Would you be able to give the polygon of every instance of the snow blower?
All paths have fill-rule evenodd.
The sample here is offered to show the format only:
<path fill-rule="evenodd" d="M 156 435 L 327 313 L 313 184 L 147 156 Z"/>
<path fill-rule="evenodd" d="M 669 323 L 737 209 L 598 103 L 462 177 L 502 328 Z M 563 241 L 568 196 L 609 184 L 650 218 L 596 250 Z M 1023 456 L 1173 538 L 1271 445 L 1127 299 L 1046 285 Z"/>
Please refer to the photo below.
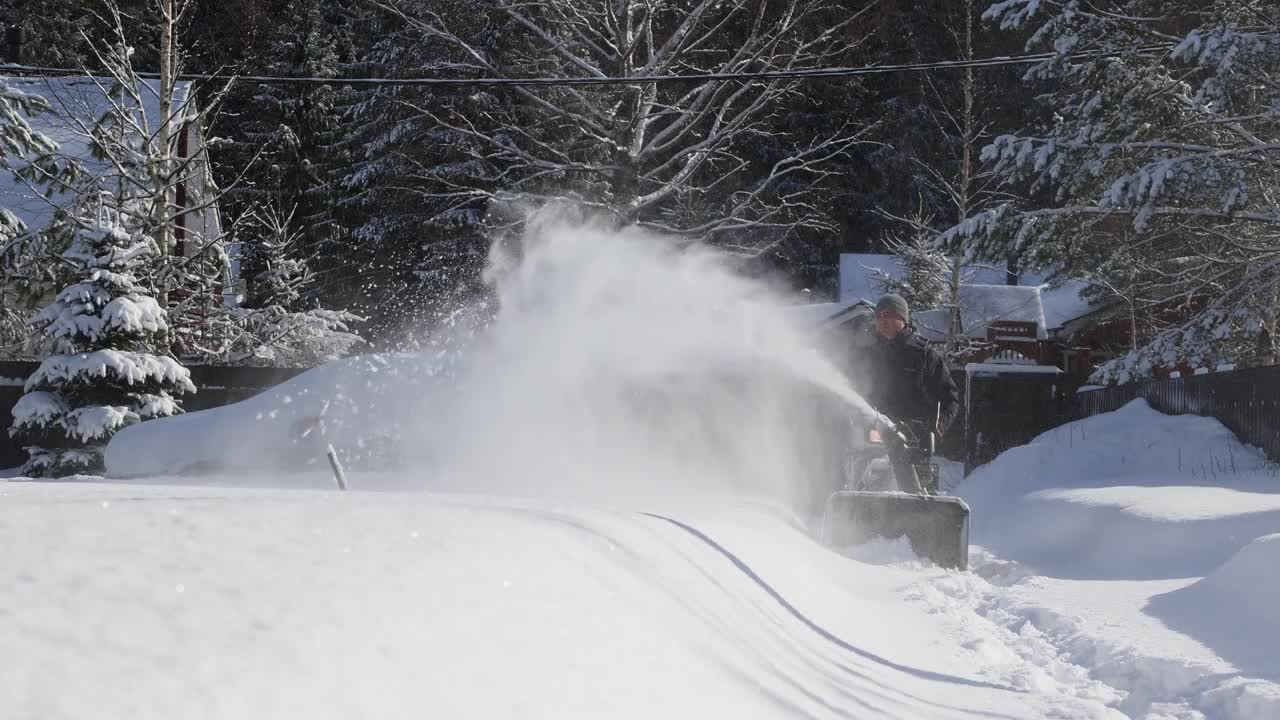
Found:
<path fill-rule="evenodd" d="M 970 509 L 962 499 L 938 494 L 938 466 L 931 461 L 934 450 L 932 433 L 915 433 L 907 424 L 881 424 L 862 430 L 845 458 L 843 487 L 828 497 L 823 512 L 821 539 L 823 543 L 839 551 L 879 538 L 890 540 L 906 537 L 915 554 L 940 566 L 962 570 L 967 568 Z M 889 443 L 901 444 L 904 458 L 916 469 L 920 487 L 912 487 L 909 480 L 897 478 L 890 460 Z"/>

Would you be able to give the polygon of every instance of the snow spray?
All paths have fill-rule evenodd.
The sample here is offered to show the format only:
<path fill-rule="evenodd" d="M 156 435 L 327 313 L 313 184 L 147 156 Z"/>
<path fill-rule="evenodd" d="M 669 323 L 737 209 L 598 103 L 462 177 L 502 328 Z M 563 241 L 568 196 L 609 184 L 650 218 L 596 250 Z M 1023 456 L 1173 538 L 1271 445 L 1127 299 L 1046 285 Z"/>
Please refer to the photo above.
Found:
<path fill-rule="evenodd" d="M 632 227 L 618 228 L 548 210 L 531 214 L 519 237 L 494 244 L 486 274 L 496 294 L 497 312 L 450 376 L 451 391 L 422 413 L 432 421 L 420 429 L 438 487 L 470 492 L 543 496 L 624 504 L 682 495 L 751 495 L 798 508 L 812 502 L 816 491 L 829 489 L 839 466 L 831 451 L 849 414 L 875 415 L 815 340 L 815 333 L 796 321 L 795 298 L 735 271 L 729 257 L 710 248 Z"/>
<path fill-rule="evenodd" d="M 490 298 L 460 306 L 411 353 L 371 354 L 329 363 L 233 406 L 142 424 L 119 433 L 107 449 L 107 465 L 115 477 L 140 477 L 214 470 L 271 484 L 292 483 L 284 474 L 298 469 L 314 473 L 341 461 L 348 474 L 376 471 L 359 479 L 360 489 L 395 488 L 546 498 L 653 510 L 669 499 L 688 496 L 751 497 L 807 514 L 839 483 L 850 416 L 875 414 L 852 389 L 829 348 L 795 307 L 800 298 L 736 270 L 732 257 L 706 246 L 633 227 L 623 228 L 550 209 L 528 214 L 518 236 L 494 240 L 485 272 Z"/>

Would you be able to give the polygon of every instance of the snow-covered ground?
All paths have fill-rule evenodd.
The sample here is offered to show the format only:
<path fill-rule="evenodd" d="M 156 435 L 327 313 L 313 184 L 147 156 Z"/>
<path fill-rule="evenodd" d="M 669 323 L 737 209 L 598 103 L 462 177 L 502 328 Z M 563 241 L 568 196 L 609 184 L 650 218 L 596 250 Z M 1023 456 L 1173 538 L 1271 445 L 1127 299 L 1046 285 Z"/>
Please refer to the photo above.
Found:
<path fill-rule="evenodd" d="M 790 513 L 763 499 L 688 496 L 643 507 L 417 491 L 418 481 L 398 474 L 353 473 L 353 492 L 337 493 L 326 473 L 50 483 L 8 482 L 0 486 L 9 585 L 0 644 L 22 659 L 0 677 L 0 702 L 17 718 L 128 717 L 382 717 L 422 711 L 438 717 L 903 717 L 1105 718 L 1264 720 L 1280 716 L 1278 584 L 1280 489 L 1265 460 L 1208 418 L 1162 416 L 1138 401 L 1119 411 L 1063 427 L 1005 454 L 958 485 L 973 508 L 973 570 L 960 574 L 922 565 L 900 544 L 883 542 L 844 558 L 813 542 Z"/>
<path fill-rule="evenodd" d="M 641 513 L 547 503 L 394 492 L 340 492 L 126 484 L 9 482 L 3 486 L 7 588 L 0 639 L 10 663 L 0 678 L 0 702 L 7 718 L 350 718 L 401 717 L 496 718 L 842 718 L 1103 717 L 1110 691 L 1064 665 L 1038 666 L 1047 659 L 1023 656 L 1017 636 L 970 613 L 941 613 L 905 600 L 924 577 L 947 573 L 857 563 L 818 547 L 776 511 L 744 504 L 684 502 L 670 517 L 697 531 Z"/>
<path fill-rule="evenodd" d="M 1215 419 L 1192 416 L 1165 416 L 1138 399 L 1120 410 L 1058 428 L 976 470 L 958 489 L 973 508 L 974 573 L 985 578 L 979 612 L 1008 626 L 1031 625 L 1072 660 L 1092 669 L 1092 676 L 1127 694 L 1116 706 L 1136 718 L 1280 718 L 1280 574 L 1280 474 L 1257 449 L 1243 446 Z"/>

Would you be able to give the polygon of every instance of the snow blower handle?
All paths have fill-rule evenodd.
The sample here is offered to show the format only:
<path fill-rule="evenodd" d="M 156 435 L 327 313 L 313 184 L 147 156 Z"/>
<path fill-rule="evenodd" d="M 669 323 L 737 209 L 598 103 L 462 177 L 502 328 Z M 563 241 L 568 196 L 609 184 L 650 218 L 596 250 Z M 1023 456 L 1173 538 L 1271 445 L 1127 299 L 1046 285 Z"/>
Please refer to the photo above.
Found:
<path fill-rule="evenodd" d="M 928 432 L 927 445 L 927 449 L 929 456 L 933 456 L 936 452 L 937 448 L 937 442 L 941 435 L 940 429 L 941 413 L 941 404 L 939 400 L 935 405 L 934 417 L 932 427 Z"/>

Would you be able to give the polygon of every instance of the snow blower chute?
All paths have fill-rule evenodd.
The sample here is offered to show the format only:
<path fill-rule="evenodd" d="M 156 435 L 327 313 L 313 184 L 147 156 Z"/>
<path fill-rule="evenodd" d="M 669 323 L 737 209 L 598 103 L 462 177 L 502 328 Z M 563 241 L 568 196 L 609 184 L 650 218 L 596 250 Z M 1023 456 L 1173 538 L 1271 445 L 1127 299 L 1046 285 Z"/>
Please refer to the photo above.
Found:
<path fill-rule="evenodd" d="M 825 504 L 822 521 L 821 542 L 839 551 L 878 538 L 890 540 L 905 537 L 916 555 L 945 568 L 967 569 L 970 508 L 962 499 L 938 494 L 938 466 L 931 461 L 934 450 L 931 433 L 914 433 L 908 426 L 880 423 L 859 433 L 845 458 L 843 487 L 829 496 Z M 912 487 L 910 481 L 896 478 L 887 443 L 901 443 L 905 464 L 915 468 L 920 487 Z"/>

